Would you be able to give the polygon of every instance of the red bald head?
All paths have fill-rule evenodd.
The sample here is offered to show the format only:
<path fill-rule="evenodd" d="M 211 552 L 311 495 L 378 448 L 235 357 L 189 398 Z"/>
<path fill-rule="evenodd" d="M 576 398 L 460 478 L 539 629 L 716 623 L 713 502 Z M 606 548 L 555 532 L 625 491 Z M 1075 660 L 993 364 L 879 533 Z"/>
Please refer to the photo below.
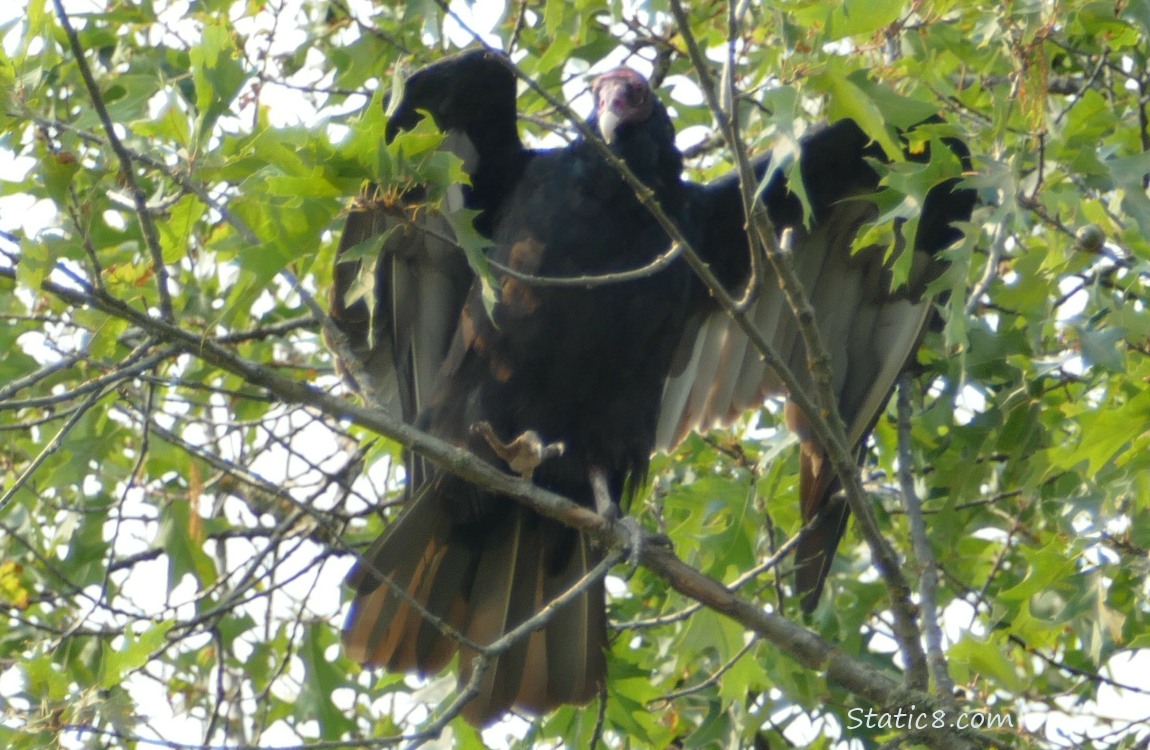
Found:
<path fill-rule="evenodd" d="M 617 68 L 598 77 L 593 84 L 593 93 L 596 99 L 596 114 L 595 119 L 601 136 L 609 144 L 614 141 L 618 127 L 626 123 L 636 124 L 644 122 L 651 114 L 653 110 L 654 95 L 646 79 L 634 70 L 627 68 Z"/>

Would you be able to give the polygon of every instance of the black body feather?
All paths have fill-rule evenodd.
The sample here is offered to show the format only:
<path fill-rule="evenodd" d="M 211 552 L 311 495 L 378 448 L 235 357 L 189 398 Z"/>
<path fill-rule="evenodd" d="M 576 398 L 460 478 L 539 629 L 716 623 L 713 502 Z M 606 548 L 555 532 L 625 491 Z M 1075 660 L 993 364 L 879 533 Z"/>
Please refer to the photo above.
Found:
<path fill-rule="evenodd" d="M 535 468 L 533 482 L 594 508 L 591 474 L 602 474 L 614 499 L 646 474 L 652 450 L 671 447 L 690 431 L 728 422 L 781 388 L 756 352 L 680 259 L 639 279 L 577 287 L 539 285 L 497 272 L 499 298 L 489 318 L 462 253 L 408 227 L 390 234 L 377 263 L 374 316 L 363 303 L 345 304 L 344 295 L 359 273 L 358 262 L 337 265 L 331 313 L 353 344 L 356 356 L 393 391 L 392 407 L 423 428 L 508 470 L 495 448 L 472 428 L 486 422 L 502 442 L 531 430 L 566 450 Z M 602 557 L 585 536 L 444 472 L 413 462 L 408 508 L 348 576 L 356 595 L 343 637 L 350 656 L 364 663 L 430 674 L 444 667 L 459 647 L 382 582 L 384 578 L 477 644 L 493 642 L 576 581 Z M 644 267 L 669 248 L 668 237 L 613 168 L 586 141 L 543 153 L 522 148 L 515 128 L 515 78 L 499 56 L 479 50 L 436 63 L 411 77 L 391 122 L 392 135 L 429 111 L 472 177 L 462 203 L 481 212 L 475 226 L 493 240 L 491 259 L 520 273 L 538 276 L 602 275 Z M 845 120 L 804 139 L 801 172 L 815 216 L 805 229 L 801 207 L 779 170 L 762 194 L 775 225 L 795 229 L 795 259 L 832 352 L 836 391 L 855 446 L 861 445 L 926 324 L 931 302 L 921 297 L 937 251 L 957 238 L 949 223 L 969 215 L 973 196 L 949 183 L 937 187 L 924 210 L 916 253 L 922 256 L 907 290 L 892 295 L 879 248 L 851 254 L 850 245 L 860 225 L 877 213 L 871 202 L 850 199 L 875 191 L 878 178 L 866 158 L 883 156 L 855 124 Z M 663 107 L 635 73 L 615 71 L 595 84 L 599 109 L 592 121 L 725 283 L 736 289 L 747 283 L 749 253 L 736 177 L 703 186 L 683 182 L 672 123 Z M 594 697 L 604 686 L 606 631 L 602 583 L 562 609 L 547 626 L 498 657 L 464 716 L 483 725 L 514 706 L 537 712 Z M 821 522 L 799 548 L 797 586 L 805 609 L 814 608 L 847 519 L 841 504 L 824 513 L 837 482 L 799 414 L 787 414 L 803 442 L 802 513 Z M 794 370 L 805 373 L 805 355 L 791 314 L 768 273 L 751 314 Z M 340 252 L 371 238 L 395 222 L 382 208 L 360 206 L 348 217 Z M 463 649 L 460 679 L 469 677 L 474 657 Z M 760 179 L 771 166 L 764 158 L 754 166 Z"/>

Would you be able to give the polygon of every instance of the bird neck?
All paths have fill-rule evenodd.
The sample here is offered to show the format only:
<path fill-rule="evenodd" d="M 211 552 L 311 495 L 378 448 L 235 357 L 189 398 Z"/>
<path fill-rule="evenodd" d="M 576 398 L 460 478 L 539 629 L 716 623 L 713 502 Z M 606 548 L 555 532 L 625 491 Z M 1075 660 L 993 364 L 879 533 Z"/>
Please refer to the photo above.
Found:
<path fill-rule="evenodd" d="M 643 184 L 654 191 L 656 200 L 669 212 L 678 212 L 684 201 L 682 177 L 682 157 L 674 142 L 674 130 L 669 118 L 663 108 L 658 108 L 645 122 L 621 127 L 615 140 L 608 147 L 613 154 L 620 158 Z M 603 170 L 614 174 L 622 187 L 631 192 L 621 175 L 617 174 L 614 166 L 605 160 L 593 145 L 584 144 L 593 159 L 600 162 Z M 597 130 L 593 117 L 588 125 Z"/>

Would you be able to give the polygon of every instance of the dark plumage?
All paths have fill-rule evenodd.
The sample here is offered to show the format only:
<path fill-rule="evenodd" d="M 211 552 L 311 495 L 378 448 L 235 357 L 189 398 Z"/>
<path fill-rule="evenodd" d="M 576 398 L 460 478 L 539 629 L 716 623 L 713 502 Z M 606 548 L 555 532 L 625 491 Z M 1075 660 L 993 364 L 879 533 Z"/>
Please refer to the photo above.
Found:
<path fill-rule="evenodd" d="M 362 300 L 348 306 L 344 298 L 360 271 L 358 262 L 338 264 L 331 313 L 362 361 L 387 387 L 404 418 L 509 470 L 502 445 L 532 430 L 545 443 L 561 443 L 533 470 L 533 482 L 593 508 L 592 474 L 602 476 L 614 501 L 645 477 L 653 449 L 672 446 L 692 429 L 726 423 L 779 389 L 774 377 L 680 259 L 637 280 L 587 286 L 545 286 L 496 272 L 498 300 L 490 317 L 461 251 L 406 224 L 388 236 L 376 268 L 374 320 Z M 383 584 L 380 574 L 476 643 L 491 643 L 578 580 L 602 555 L 585 536 L 443 471 L 412 462 L 407 510 L 365 554 L 348 578 L 356 594 L 343 638 L 352 659 L 398 671 L 438 672 L 459 647 Z M 388 134 L 411 127 L 426 110 L 448 136 L 444 144 L 462 157 L 473 184 L 444 207 L 479 209 L 476 227 L 494 242 L 489 254 L 500 266 L 535 276 L 593 276 L 640 268 L 668 250 L 669 239 L 631 189 L 589 143 L 580 140 L 563 149 L 533 152 L 522 147 L 515 127 L 515 78 L 500 57 L 476 50 L 431 65 L 410 77 Z M 853 123 L 841 122 L 805 140 L 801 170 L 815 213 L 811 230 L 802 230 L 801 209 L 779 172 L 763 194 L 775 223 L 796 228 L 796 259 L 815 301 L 830 312 L 819 320 L 834 350 L 836 393 L 857 446 L 881 410 L 896 374 L 916 347 L 930 307 L 920 296 L 932 253 L 956 238 L 946 224 L 969 213 L 969 196 L 941 185 L 944 209 L 923 211 L 933 228 L 908 293 L 890 295 L 879 251 L 850 255 L 850 244 L 860 224 L 876 214 L 872 203 L 842 199 L 875 191 L 877 177 L 863 156 L 882 156 Z M 590 121 L 726 282 L 742 285 L 747 275 L 748 253 L 737 183 L 732 176 L 706 186 L 685 183 L 668 113 L 639 74 L 622 68 L 595 81 L 596 110 Z M 464 709 L 467 720 L 483 725 L 514 706 L 536 712 L 591 699 L 605 684 L 606 626 L 601 582 L 562 609 L 546 627 L 504 653 L 488 670 L 479 696 Z M 798 586 L 808 610 L 816 601 L 847 516 L 837 509 L 800 550 Z M 806 371 L 792 316 L 769 277 L 752 312 L 794 369 Z M 835 485 L 817 445 L 803 441 L 803 517 L 816 516 Z M 396 221 L 385 207 L 368 205 L 351 212 L 340 253 L 376 235 Z M 423 213 L 420 219 L 441 235 L 450 232 L 441 215 Z M 474 656 L 463 650 L 460 679 L 469 677 Z M 801 415 L 787 415 L 803 437 Z"/>

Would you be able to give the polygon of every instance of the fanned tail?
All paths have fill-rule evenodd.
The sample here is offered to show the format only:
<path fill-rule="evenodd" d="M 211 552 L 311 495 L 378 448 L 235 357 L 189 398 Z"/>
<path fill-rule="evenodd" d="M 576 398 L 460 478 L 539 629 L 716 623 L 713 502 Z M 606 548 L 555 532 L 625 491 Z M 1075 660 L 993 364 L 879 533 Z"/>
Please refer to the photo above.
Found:
<path fill-rule="evenodd" d="M 421 608 L 477 645 L 490 645 L 568 589 L 602 558 L 583 535 L 525 508 L 509 498 L 485 498 L 482 506 L 488 511 L 461 523 L 458 504 L 450 503 L 451 488 L 463 489 L 458 482 L 433 481 L 412 499 L 409 508 L 363 556 L 347 577 L 356 594 L 342 636 L 348 657 L 368 666 L 381 666 L 390 671 L 433 674 L 447 666 L 456 651 L 460 651 L 460 686 L 470 680 L 477 654 L 459 644 L 391 588 L 402 589 Z M 553 614 L 545 627 L 520 640 L 490 662 L 477 696 L 464 707 L 463 716 L 478 727 L 489 723 L 513 707 L 541 714 L 568 703 L 585 703 L 598 694 L 605 681 L 606 620 L 601 580 Z"/>

